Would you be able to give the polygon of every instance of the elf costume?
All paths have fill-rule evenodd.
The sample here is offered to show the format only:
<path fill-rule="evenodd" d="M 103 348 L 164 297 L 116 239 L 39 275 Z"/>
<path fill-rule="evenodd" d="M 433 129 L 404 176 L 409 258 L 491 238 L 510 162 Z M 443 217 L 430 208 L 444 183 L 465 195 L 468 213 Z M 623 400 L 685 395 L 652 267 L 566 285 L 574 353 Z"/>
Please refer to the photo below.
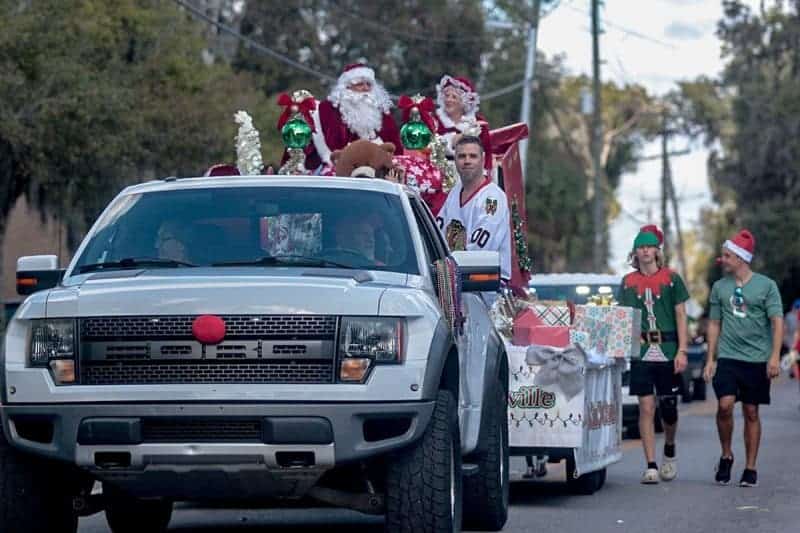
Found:
<path fill-rule="evenodd" d="M 674 360 L 678 347 L 677 323 L 675 306 L 688 300 L 689 296 L 681 276 L 667 267 L 661 267 L 655 274 L 647 275 L 637 270 L 626 275 L 623 279 L 617 299 L 620 305 L 640 309 L 642 313 L 642 331 L 641 360 L 651 362 L 666 362 Z M 644 245 L 660 248 L 663 243 L 663 236 L 656 226 L 645 226 L 635 239 L 632 253 Z"/>

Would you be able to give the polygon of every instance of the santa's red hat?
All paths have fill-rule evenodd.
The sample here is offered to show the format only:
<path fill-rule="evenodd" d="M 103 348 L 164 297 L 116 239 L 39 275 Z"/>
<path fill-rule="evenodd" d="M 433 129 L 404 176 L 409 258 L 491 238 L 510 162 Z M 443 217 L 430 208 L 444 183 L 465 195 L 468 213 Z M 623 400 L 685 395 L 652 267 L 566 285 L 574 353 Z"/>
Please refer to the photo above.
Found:
<path fill-rule="evenodd" d="M 236 176 L 241 175 L 237 167 L 233 165 L 227 164 L 215 164 L 210 167 L 204 174 L 205 177 L 230 176 Z"/>
<path fill-rule="evenodd" d="M 648 224 L 640 228 L 640 232 L 650 233 L 654 234 L 657 238 L 660 246 L 662 246 L 664 242 L 664 236 L 663 232 L 657 225 L 653 224 Z"/>
<path fill-rule="evenodd" d="M 733 237 L 725 241 L 723 247 L 727 249 L 745 261 L 749 263 L 752 261 L 755 248 L 755 237 L 746 229 L 742 229 Z"/>
<path fill-rule="evenodd" d="M 443 91 L 448 87 L 453 87 L 459 90 L 463 94 L 462 99 L 464 106 L 464 110 L 465 114 L 472 114 L 476 112 L 478 108 L 480 99 L 478 94 L 472 81 L 465 77 L 455 77 L 445 74 L 441 79 L 437 85 L 437 103 L 440 107 L 444 108 L 444 100 Z"/>
<path fill-rule="evenodd" d="M 364 63 L 353 63 L 345 66 L 342 73 L 338 79 L 338 83 L 347 86 L 355 82 L 366 81 L 375 84 L 375 71 Z"/>

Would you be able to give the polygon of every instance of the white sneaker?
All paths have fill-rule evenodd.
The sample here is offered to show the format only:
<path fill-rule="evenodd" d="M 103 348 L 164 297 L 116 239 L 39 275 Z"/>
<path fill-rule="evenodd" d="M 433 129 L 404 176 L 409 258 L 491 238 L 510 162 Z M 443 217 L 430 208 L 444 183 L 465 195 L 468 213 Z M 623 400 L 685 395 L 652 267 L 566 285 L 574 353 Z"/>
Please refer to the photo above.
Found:
<path fill-rule="evenodd" d="M 649 468 L 645 470 L 642 476 L 641 481 L 642 484 L 659 484 L 659 473 L 658 469 L 653 468 Z"/>
<path fill-rule="evenodd" d="M 666 481 L 670 481 L 674 480 L 677 476 L 678 471 L 677 466 L 677 459 L 674 457 L 670 458 L 665 456 L 664 455 L 662 464 L 659 472 L 661 480 Z"/>

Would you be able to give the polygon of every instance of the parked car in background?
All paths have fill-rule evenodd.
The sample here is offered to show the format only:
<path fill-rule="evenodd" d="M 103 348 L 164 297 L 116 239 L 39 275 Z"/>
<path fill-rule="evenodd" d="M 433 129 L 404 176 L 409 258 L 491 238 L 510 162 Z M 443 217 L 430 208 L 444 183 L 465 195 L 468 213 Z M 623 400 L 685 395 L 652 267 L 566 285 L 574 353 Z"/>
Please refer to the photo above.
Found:
<path fill-rule="evenodd" d="M 694 321 L 690 319 L 689 328 L 689 343 L 687 349 L 688 368 L 684 373 L 684 379 L 683 402 L 689 402 L 693 400 L 702 401 L 706 400 L 706 383 L 703 377 L 703 370 L 707 353 L 707 344 L 705 334 L 704 319 Z"/>
<path fill-rule="evenodd" d="M 592 297 L 598 297 L 615 296 L 621 283 L 622 277 L 617 275 L 584 273 L 558 273 L 554 274 L 537 274 L 532 277 L 529 283 L 529 291 L 540 300 L 552 300 L 569 301 L 575 304 L 581 305 L 588 303 Z"/>

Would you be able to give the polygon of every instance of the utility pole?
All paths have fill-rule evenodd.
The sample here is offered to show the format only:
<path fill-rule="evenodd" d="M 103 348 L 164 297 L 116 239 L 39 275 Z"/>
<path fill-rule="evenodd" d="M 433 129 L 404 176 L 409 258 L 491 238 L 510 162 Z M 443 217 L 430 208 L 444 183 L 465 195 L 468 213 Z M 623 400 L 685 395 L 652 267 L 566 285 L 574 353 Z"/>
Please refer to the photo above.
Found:
<path fill-rule="evenodd" d="M 532 127 L 531 118 L 533 103 L 534 78 L 535 74 L 538 28 L 540 17 L 541 0 L 534 0 L 532 19 L 528 29 L 526 52 L 526 59 L 524 83 L 522 93 L 522 100 L 520 118 L 520 122 L 526 123 L 530 129 Z M 524 186 L 527 181 L 527 169 L 526 165 L 528 140 L 526 139 L 520 142 L 520 153 L 523 182 Z"/>
<path fill-rule="evenodd" d="M 677 244 L 677 253 L 680 265 L 680 272 L 683 279 L 688 281 L 688 265 L 686 260 L 684 243 L 683 238 L 678 207 L 678 200 L 676 194 L 671 172 L 671 168 L 668 164 L 667 171 L 667 182 L 669 190 L 670 199 L 673 210 L 673 216 L 676 228 Z"/>
<path fill-rule="evenodd" d="M 662 109 L 661 116 L 661 157 L 662 161 L 661 190 L 661 224 L 664 235 L 664 240 L 663 251 L 665 263 L 669 265 L 670 259 L 669 236 L 669 218 L 668 211 L 669 189 L 669 175 L 670 171 L 669 166 L 668 143 L 668 126 L 667 113 L 666 109 Z"/>
<path fill-rule="evenodd" d="M 604 251 L 605 233 L 605 219 L 603 179 L 603 172 L 601 160 L 602 140 L 602 113 L 599 46 L 599 0 L 592 0 L 592 8 L 591 12 L 592 22 L 593 79 L 592 93 L 593 97 L 593 110 L 591 126 L 591 146 L 593 166 L 594 190 L 593 222 L 594 228 L 593 262 L 594 272 L 600 272 L 605 270 L 605 255 Z"/>

